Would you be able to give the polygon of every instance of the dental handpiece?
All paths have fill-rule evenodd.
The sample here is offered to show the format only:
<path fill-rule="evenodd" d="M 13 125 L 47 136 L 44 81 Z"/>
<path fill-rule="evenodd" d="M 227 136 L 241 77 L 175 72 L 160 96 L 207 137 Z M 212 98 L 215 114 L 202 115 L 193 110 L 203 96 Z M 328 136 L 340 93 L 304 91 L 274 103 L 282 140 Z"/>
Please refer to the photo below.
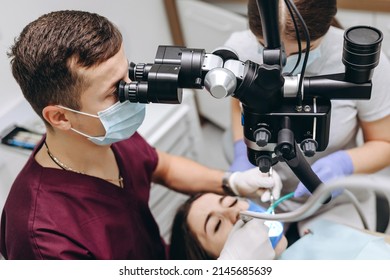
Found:
<path fill-rule="evenodd" d="M 270 213 L 273 214 L 275 214 L 274 207 L 275 200 L 274 198 L 272 189 L 269 189 L 270 193 L 270 205 L 269 209 L 271 209 Z M 273 173 L 273 169 L 271 166 L 268 173 L 268 177 L 271 177 L 272 179 Z"/>

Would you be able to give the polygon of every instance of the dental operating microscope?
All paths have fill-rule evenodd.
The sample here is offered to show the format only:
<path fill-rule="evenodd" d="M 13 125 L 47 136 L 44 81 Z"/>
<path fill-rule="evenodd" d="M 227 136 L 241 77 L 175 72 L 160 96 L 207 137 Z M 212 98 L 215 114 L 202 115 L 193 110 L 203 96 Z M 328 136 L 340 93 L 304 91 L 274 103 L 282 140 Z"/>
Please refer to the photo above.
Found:
<path fill-rule="evenodd" d="M 279 32 L 279 0 L 257 0 L 263 28 L 264 41 L 263 64 L 257 64 L 249 60 L 240 61 L 234 50 L 221 48 L 208 53 L 203 49 L 195 49 L 177 46 L 159 46 L 153 63 L 130 63 L 129 68 L 130 83 L 120 82 L 118 88 L 120 102 L 127 101 L 145 103 L 164 103 L 177 104 L 182 102 L 182 88 L 197 89 L 205 89 L 215 98 L 233 97 L 242 103 L 242 123 L 248 158 L 251 163 L 259 167 L 261 172 L 269 172 L 270 168 L 279 162 L 286 163 L 311 193 L 322 183 L 305 158 L 313 156 L 316 152 L 325 150 L 328 144 L 332 99 L 370 99 L 372 86 L 371 79 L 374 69 L 378 64 L 382 38 L 382 32 L 372 27 L 364 26 L 352 27 L 345 31 L 342 61 L 345 66 L 345 72 L 328 75 L 305 77 L 304 74 L 310 48 L 310 38 L 306 29 L 306 52 L 301 51 L 304 60 L 300 75 L 285 74 L 282 70 L 286 62 L 286 56 Z M 299 13 L 291 0 L 285 0 L 285 4 L 298 15 Z M 306 28 L 303 19 L 300 25 Z M 298 20 L 299 16 L 293 16 Z"/>

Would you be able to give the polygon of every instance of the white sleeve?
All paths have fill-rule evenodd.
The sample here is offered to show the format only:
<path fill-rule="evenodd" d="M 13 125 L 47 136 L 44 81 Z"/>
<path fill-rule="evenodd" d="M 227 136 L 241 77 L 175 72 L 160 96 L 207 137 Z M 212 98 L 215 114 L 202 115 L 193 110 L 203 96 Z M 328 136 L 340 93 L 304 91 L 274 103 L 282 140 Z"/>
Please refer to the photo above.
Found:
<path fill-rule="evenodd" d="M 228 40 L 224 44 L 224 46 L 228 47 L 234 50 L 238 55 L 240 60 L 244 62 L 250 60 L 256 63 L 262 63 L 262 53 L 259 51 L 260 45 L 255 36 L 250 30 L 241 31 L 232 33 Z"/>
<path fill-rule="evenodd" d="M 378 120 L 385 117 L 390 114 L 390 75 L 389 77 L 390 69 L 390 64 L 388 59 L 384 53 L 382 52 L 380 56 L 380 61 L 378 65 L 374 70 L 374 73 L 372 79 L 372 89 L 371 96 L 370 100 L 361 100 L 357 101 L 358 113 L 358 117 L 362 120 L 368 122 Z"/>

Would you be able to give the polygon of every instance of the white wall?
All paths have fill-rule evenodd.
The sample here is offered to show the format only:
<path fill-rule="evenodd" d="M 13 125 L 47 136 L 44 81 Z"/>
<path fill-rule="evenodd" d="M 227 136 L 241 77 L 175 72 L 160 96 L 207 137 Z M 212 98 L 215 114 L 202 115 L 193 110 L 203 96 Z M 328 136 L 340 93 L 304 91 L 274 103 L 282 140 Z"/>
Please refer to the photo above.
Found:
<path fill-rule="evenodd" d="M 135 62 L 153 62 L 158 45 L 163 44 L 172 44 L 171 35 L 162 0 L 113 0 L 109 1 L 99 0 L 12 0 L 1 6 L 0 13 L 0 126 L 0 132 L 6 125 L 4 116 L 15 108 L 21 102 L 25 102 L 18 86 L 14 80 L 10 70 L 9 61 L 6 55 L 7 51 L 12 44 L 15 37 L 19 35 L 25 25 L 34 20 L 43 14 L 51 11 L 67 9 L 84 10 L 98 13 L 108 18 L 118 26 L 124 35 L 124 41 L 128 59 Z"/>

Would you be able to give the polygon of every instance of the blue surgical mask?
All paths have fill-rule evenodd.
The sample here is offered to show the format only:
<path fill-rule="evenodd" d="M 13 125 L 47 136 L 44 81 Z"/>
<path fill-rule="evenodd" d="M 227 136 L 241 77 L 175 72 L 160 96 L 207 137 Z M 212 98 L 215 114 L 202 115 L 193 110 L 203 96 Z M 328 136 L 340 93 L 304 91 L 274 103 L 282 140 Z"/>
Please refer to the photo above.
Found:
<path fill-rule="evenodd" d="M 263 55 L 264 47 L 259 41 L 258 43 L 258 52 L 262 57 Z"/>
<path fill-rule="evenodd" d="M 137 103 L 130 103 L 128 100 L 122 103 L 118 101 L 107 109 L 100 111 L 95 115 L 79 111 L 58 105 L 58 107 L 77 113 L 88 116 L 100 119 L 101 122 L 104 127 L 106 132 L 104 136 L 91 136 L 75 129 L 71 128 L 74 132 L 84 136 L 89 140 L 98 145 L 108 145 L 131 137 L 141 125 L 145 116 L 145 104 Z"/>
<path fill-rule="evenodd" d="M 269 228 L 268 235 L 273 248 L 275 249 L 275 248 L 283 236 L 283 225 L 281 222 L 277 221 L 265 221 L 264 224 Z M 250 200 L 248 200 L 249 204 L 249 208 L 246 210 L 250 211 L 257 212 L 261 213 L 266 212 L 266 209 L 257 204 Z"/>
<path fill-rule="evenodd" d="M 283 68 L 283 73 L 289 73 L 293 70 L 298 59 L 299 54 L 294 54 L 287 57 L 287 61 L 285 66 Z M 310 65 L 317 59 L 322 56 L 321 55 L 320 47 L 317 47 L 309 52 L 308 62 L 307 60 L 306 68 Z M 300 61 L 298 65 L 292 74 L 295 75 L 300 73 L 302 68 L 305 54 L 303 53 L 302 52 Z"/>

